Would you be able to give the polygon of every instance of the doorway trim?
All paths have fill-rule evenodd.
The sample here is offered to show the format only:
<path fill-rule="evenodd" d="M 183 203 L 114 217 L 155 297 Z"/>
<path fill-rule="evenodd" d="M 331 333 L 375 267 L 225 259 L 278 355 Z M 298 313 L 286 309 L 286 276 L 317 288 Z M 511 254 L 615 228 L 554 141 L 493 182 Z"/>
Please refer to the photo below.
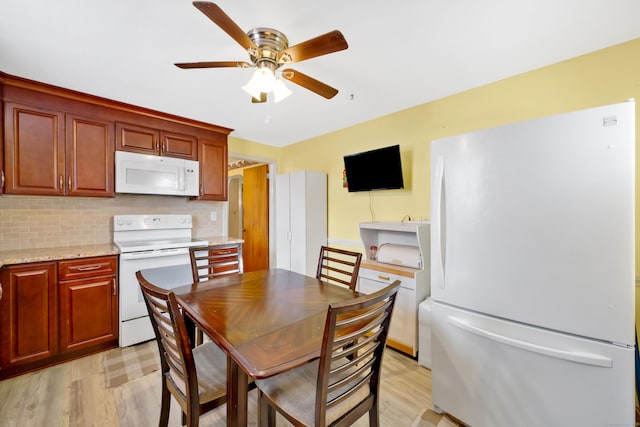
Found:
<path fill-rule="evenodd" d="M 269 186 L 268 190 L 269 206 L 269 268 L 275 268 L 276 264 L 276 257 L 275 228 L 275 178 L 277 171 L 277 161 L 274 159 L 247 155 L 235 153 L 229 153 L 227 157 L 240 160 L 248 160 L 260 163 L 268 164 L 268 174 Z M 228 235 L 229 203 L 224 201 L 223 212 L 223 228 L 225 235 Z"/>

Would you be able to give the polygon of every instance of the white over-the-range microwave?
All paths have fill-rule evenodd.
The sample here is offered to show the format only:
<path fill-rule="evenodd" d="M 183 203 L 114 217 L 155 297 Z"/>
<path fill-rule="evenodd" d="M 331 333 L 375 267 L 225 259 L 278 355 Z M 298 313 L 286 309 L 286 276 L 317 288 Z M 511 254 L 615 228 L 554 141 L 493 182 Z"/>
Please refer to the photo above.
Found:
<path fill-rule="evenodd" d="M 150 194 L 161 195 L 195 196 L 199 195 L 199 163 L 195 161 L 154 155 L 150 155 L 121 151 L 116 151 L 115 158 L 116 193 Z"/>

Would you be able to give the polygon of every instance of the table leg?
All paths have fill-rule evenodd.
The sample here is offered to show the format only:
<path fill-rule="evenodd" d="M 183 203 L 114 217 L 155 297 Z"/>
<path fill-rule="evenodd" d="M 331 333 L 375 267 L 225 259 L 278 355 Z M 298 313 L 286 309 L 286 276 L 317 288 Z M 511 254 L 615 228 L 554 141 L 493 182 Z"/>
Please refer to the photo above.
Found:
<path fill-rule="evenodd" d="M 227 426 L 232 427 L 247 427 L 248 375 L 238 367 L 237 363 L 229 356 L 227 356 Z"/>

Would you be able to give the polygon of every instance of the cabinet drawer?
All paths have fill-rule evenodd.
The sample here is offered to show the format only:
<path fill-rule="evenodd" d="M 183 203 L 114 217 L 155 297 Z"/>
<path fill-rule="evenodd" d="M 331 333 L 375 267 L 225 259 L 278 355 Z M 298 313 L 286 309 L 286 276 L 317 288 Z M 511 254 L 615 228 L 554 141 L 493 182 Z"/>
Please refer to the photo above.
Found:
<path fill-rule="evenodd" d="M 67 280 L 71 280 L 89 277 L 94 277 L 108 275 L 116 275 L 118 270 L 117 260 L 118 260 L 117 256 L 109 256 L 107 257 L 86 258 L 71 260 L 59 261 L 58 266 L 58 279 L 62 281 Z"/>
<path fill-rule="evenodd" d="M 210 249 L 209 253 L 211 257 L 216 257 L 216 258 L 220 257 L 237 256 L 239 252 L 238 247 L 238 246 L 233 245 L 235 246 L 225 246 L 217 248 Z"/>
<path fill-rule="evenodd" d="M 209 250 L 210 262 L 213 267 L 215 273 L 231 272 L 237 272 L 240 270 L 239 247 L 234 245 L 235 246 L 227 246 L 211 249 Z"/>
<path fill-rule="evenodd" d="M 359 273 L 359 278 L 372 280 L 373 281 L 382 283 L 386 286 L 391 284 L 396 280 L 400 280 L 401 284 L 399 285 L 403 288 L 414 289 L 416 288 L 416 282 L 415 278 L 411 278 L 403 276 L 388 272 L 364 268 L 360 268 Z"/>

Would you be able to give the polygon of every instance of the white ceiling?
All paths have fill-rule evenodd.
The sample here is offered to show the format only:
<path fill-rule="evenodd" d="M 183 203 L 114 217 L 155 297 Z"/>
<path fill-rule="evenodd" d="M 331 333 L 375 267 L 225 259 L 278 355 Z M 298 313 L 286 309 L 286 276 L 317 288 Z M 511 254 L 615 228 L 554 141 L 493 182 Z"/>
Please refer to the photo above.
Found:
<path fill-rule="evenodd" d="M 615 44 L 640 37 L 640 0 L 403 0 L 395 2 L 375 0 L 218 0 L 218 4 L 244 31 L 256 27 L 271 27 L 284 32 L 291 46 L 338 28 L 349 43 L 349 49 L 290 66 L 341 91 L 330 101 L 286 80 L 294 95 L 279 103 L 252 104 L 248 95 L 240 87 L 250 79 L 252 69 L 218 69 L 180 70 L 172 64 L 177 62 L 249 60 L 242 48 L 187 0 L 117 0 L 99 1 L 77 0 L 0 0 L 0 71 L 27 78 L 235 129 L 232 136 L 280 147 L 326 133 Z"/>

